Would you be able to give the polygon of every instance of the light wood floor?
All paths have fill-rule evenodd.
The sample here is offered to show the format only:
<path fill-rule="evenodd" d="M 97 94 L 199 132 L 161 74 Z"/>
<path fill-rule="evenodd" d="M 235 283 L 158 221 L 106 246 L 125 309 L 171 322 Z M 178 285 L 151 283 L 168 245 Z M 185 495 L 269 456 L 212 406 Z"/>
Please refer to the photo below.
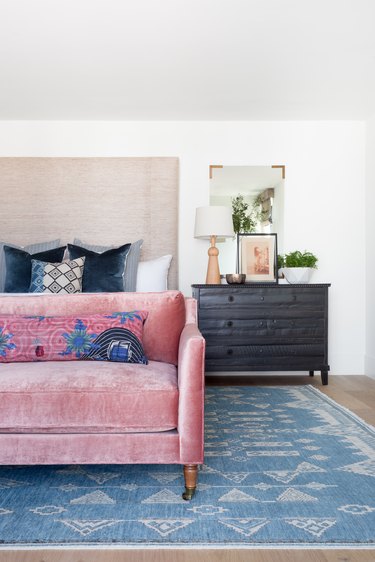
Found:
<path fill-rule="evenodd" d="M 349 562 L 375 562 L 375 549 L 371 550 L 257 550 L 250 549 L 240 550 L 108 550 L 58 550 L 18 551 L 0 551 L 0 562 L 197 562 Z M 330 376 L 328 386 L 322 387 L 319 375 L 302 377 L 296 375 L 285 377 L 267 375 L 250 379 L 231 378 L 231 384 L 266 385 L 295 385 L 312 384 L 339 403 L 348 408 L 370 424 L 375 425 L 375 379 L 368 378 L 363 376 Z M 224 384 L 223 378 L 208 379 L 207 384 Z"/>

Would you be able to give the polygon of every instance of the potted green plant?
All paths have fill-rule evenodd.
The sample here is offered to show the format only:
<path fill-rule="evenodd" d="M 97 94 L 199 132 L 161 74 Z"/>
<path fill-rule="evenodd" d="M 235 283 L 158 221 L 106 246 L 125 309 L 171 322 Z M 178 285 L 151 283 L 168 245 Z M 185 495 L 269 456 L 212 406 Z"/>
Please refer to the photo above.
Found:
<path fill-rule="evenodd" d="M 278 256 L 278 265 L 284 276 L 289 283 L 308 283 L 314 270 L 317 269 L 318 258 L 312 253 L 307 251 L 303 252 L 298 250 L 282 255 Z"/>

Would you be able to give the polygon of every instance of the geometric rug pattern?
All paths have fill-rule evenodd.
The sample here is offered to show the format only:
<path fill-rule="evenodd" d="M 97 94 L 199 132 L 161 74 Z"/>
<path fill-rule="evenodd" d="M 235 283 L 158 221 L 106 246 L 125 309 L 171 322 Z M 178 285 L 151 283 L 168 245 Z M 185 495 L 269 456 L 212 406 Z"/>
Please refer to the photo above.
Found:
<path fill-rule="evenodd" d="M 70 466 L 0 467 L 0 542 L 3 548 L 78 546 L 177 548 L 227 547 L 232 548 L 375 548 L 375 429 L 370 426 L 311 386 L 289 387 L 210 387 L 206 389 L 205 462 L 199 473 L 198 491 L 191 502 L 182 501 L 183 481 L 181 466 L 172 465 L 92 465 Z"/>

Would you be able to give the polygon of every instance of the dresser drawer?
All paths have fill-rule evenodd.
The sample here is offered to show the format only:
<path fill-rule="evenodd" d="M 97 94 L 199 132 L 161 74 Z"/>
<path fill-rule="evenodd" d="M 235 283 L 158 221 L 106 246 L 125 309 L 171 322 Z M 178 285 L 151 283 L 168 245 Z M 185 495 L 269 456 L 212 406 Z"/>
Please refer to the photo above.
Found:
<path fill-rule="evenodd" d="M 241 308 L 245 306 L 249 308 L 258 307 L 268 307 L 274 309 L 275 307 L 284 306 L 298 308 L 302 307 L 323 309 L 325 300 L 324 297 L 324 289 L 318 290 L 312 290 L 308 287 L 297 290 L 292 286 L 282 285 L 280 289 L 275 291 L 274 287 L 264 288 L 234 288 L 219 287 L 216 289 L 200 289 L 199 309 L 208 309 L 212 308 L 216 309 Z"/>
<path fill-rule="evenodd" d="M 268 337 L 268 336 L 291 339 L 301 337 L 324 337 L 326 325 L 324 318 L 319 317 L 305 318 L 282 319 L 246 318 L 237 318 L 233 317 L 227 318 L 204 317 L 199 319 L 199 325 L 201 331 L 205 338 L 216 337 L 238 337 L 250 339 L 254 336 L 261 337 Z"/>
<path fill-rule="evenodd" d="M 254 345 L 226 346 L 220 345 L 220 346 L 208 344 L 206 348 L 206 357 L 209 358 L 213 356 L 224 357 L 231 355 L 240 357 L 242 356 L 246 356 L 250 358 L 261 357 L 267 359 L 274 357 L 305 357 L 306 355 L 311 356 L 324 356 L 324 347 L 323 343 L 296 345 Z"/>
<path fill-rule="evenodd" d="M 206 348 L 206 364 L 208 368 L 213 368 L 216 366 L 230 367 L 234 366 L 246 368 L 269 370 L 293 370 L 306 368 L 306 361 L 310 365 L 312 369 L 321 369 L 326 364 L 325 349 L 324 342 L 317 344 L 289 345 L 234 345 L 220 346 L 208 344 Z"/>

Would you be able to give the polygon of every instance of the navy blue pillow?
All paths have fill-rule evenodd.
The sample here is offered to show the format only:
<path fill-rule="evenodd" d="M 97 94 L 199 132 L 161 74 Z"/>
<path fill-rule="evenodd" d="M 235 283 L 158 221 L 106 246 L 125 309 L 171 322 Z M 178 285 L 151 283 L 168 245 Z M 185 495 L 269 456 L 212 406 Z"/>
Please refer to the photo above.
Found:
<path fill-rule="evenodd" d="M 120 292 L 124 291 L 124 275 L 125 261 L 131 245 L 130 243 L 117 248 L 111 249 L 101 253 L 98 253 L 76 245 L 68 244 L 68 248 L 70 259 L 76 259 L 84 256 L 86 257 L 83 275 L 82 292 Z"/>
<path fill-rule="evenodd" d="M 4 292 L 11 293 L 28 293 L 31 280 L 31 260 L 34 259 L 49 262 L 61 262 L 65 251 L 65 246 L 44 251 L 39 253 L 31 254 L 23 250 L 4 245 L 4 249 L 6 268 L 6 272 Z"/>

